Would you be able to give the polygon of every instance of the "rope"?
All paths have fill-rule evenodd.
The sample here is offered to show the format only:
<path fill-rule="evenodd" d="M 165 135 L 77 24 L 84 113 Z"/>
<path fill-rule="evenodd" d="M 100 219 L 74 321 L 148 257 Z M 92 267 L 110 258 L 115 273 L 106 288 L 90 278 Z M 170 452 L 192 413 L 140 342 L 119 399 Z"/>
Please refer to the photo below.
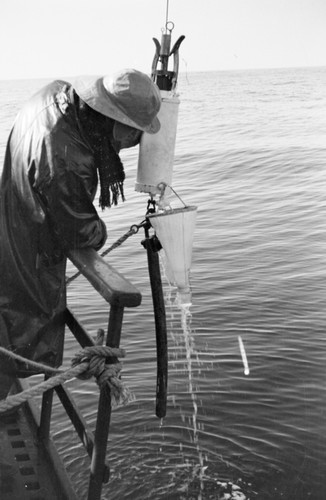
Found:
<path fill-rule="evenodd" d="M 108 385 L 111 395 L 111 401 L 114 406 L 121 404 L 125 404 L 133 399 L 131 393 L 124 385 L 120 379 L 120 374 L 122 366 L 117 357 L 125 357 L 125 352 L 123 349 L 113 348 L 106 346 L 93 346 L 85 348 L 75 355 L 71 363 L 73 367 L 63 372 L 47 367 L 47 371 L 55 371 L 56 375 L 43 382 L 20 393 L 9 396 L 4 400 L 0 401 L 0 414 L 22 404 L 30 398 L 37 396 L 48 390 L 76 377 L 78 378 L 85 379 L 95 376 L 100 389 Z M 0 348 L 1 353 L 14 360 L 19 361 L 23 361 L 27 365 L 37 367 L 40 372 L 44 365 L 33 362 L 5 349 Z"/>
<path fill-rule="evenodd" d="M 14 359 L 14 360 L 24 364 L 26 368 L 30 368 L 37 371 L 35 372 L 37 373 L 41 373 L 56 374 L 61 371 L 59 370 L 51 367 L 47 365 L 41 364 L 43 363 L 38 363 L 23 357 L 13 352 L 2 347 L 0 347 L 0 354 L 10 359 Z"/>
<path fill-rule="evenodd" d="M 131 236 L 139 231 L 139 228 L 143 226 L 144 222 L 140 223 L 142 224 L 137 225 L 135 224 L 131 226 L 129 230 L 107 249 L 99 255 L 102 257 L 104 257 L 110 252 L 121 245 L 122 244 Z M 70 277 L 66 279 L 66 285 L 70 284 L 73 281 L 83 273 L 80 270 Z"/>

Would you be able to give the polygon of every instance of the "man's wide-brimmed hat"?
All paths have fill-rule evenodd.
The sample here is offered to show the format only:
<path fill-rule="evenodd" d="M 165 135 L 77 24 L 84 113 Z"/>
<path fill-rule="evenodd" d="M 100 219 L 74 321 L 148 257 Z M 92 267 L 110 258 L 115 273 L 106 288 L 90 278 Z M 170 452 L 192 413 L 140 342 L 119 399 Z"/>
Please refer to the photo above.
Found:
<path fill-rule="evenodd" d="M 119 72 L 109 76 L 100 77 L 96 76 L 80 77 L 75 80 L 73 86 L 78 96 L 89 106 L 100 113 L 126 125 L 151 134 L 158 132 L 160 125 L 157 115 L 161 105 L 161 99 L 160 92 L 156 84 L 145 74 L 134 69 L 124 69 Z"/>

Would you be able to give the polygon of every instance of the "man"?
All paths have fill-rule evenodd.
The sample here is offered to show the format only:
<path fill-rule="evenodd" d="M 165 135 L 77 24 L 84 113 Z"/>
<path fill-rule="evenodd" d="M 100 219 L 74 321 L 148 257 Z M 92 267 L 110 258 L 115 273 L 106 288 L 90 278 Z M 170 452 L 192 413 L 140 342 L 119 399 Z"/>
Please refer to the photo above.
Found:
<path fill-rule="evenodd" d="M 31 98 L 18 115 L 9 137 L 0 187 L 0 344 L 30 359 L 58 367 L 62 361 L 64 326 L 63 315 L 66 305 L 65 277 L 66 253 L 69 249 L 91 247 L 98 250 L 106 241 L 106 229 L 93 204 L 99 176 L 101 189 L 100 204 L 102 208 L 116 204 L 120 195 L 123 200 L 124 170 L 118 154 L 120 149 L 137 145 L 143 132 L 156 133 L 161 126 L 157 117 L 161 101 L 159 90 L 149 77 L 139 71 L 126 69 L 110 77 L 77 79 L 73 86 L 63 81 L 56 81 L 48 85 Z M 15 373 L 14 365 L 0 357 L 0 399 L 5 398 Z M 29 375 L 20 369 L 19 376 Z"/>

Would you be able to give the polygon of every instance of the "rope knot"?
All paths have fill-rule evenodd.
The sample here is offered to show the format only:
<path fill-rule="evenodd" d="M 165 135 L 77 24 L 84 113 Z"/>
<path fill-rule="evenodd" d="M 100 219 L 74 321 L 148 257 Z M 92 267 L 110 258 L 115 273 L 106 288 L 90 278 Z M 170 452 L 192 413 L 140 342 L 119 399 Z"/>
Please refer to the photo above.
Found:
<path fill-rule="evenodd" d="M 88 364 L 87 369 L 77 377 L 83 379 L 87 379 L 94 376 L 98 385 L 101 388 L 108 384 L 110 388 L 112 398 L 112 402 L 116 405 L 121 404 L 125 404 L 133 399 L 129 390 L 123 384 L 120 373 L 123 365 L 120 363 L 118 358 L 124 358 L 126 354 L 124 350 L 120 348 L 112 348 L 108 346 L 95 345 L 90 347 L 85 348 L 75 355 L 71 362 L 72 368 L 83 363 Z"/>

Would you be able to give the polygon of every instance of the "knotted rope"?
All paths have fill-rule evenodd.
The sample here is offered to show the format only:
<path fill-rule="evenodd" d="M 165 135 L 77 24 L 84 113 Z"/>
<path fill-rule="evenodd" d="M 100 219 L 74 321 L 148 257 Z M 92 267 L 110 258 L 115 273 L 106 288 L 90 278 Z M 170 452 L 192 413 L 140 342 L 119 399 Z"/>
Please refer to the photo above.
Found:
<path fill-rule="evenodd" d="M 20 393 L 8 396 L 5 400 L 0 401 L 0 414 L 22 404 L 30 398 L 34 397 L 65 382 L 74 378 L 86 379 L 95 376 L 98 386 L 102 388 L 107 385 L 110 390 L 112 406 L 126 403 L 134 399 L 129 391 L 120 379 L 120 374 L 122 366 L 118 359 L 125 357 L 125 351 L 122 349 L 95 345 L 97 346 L 86 347 L 74 356 L 71 363 L 72 367 L 66 371 L 57 370 L 41 364 L 31 361 L 1 347 L 0 348 L 0 353 L 16 361 L 23 362 L 27 366 L 35 368 L 40 372 L 55 373 L 53 377 Z"/>

